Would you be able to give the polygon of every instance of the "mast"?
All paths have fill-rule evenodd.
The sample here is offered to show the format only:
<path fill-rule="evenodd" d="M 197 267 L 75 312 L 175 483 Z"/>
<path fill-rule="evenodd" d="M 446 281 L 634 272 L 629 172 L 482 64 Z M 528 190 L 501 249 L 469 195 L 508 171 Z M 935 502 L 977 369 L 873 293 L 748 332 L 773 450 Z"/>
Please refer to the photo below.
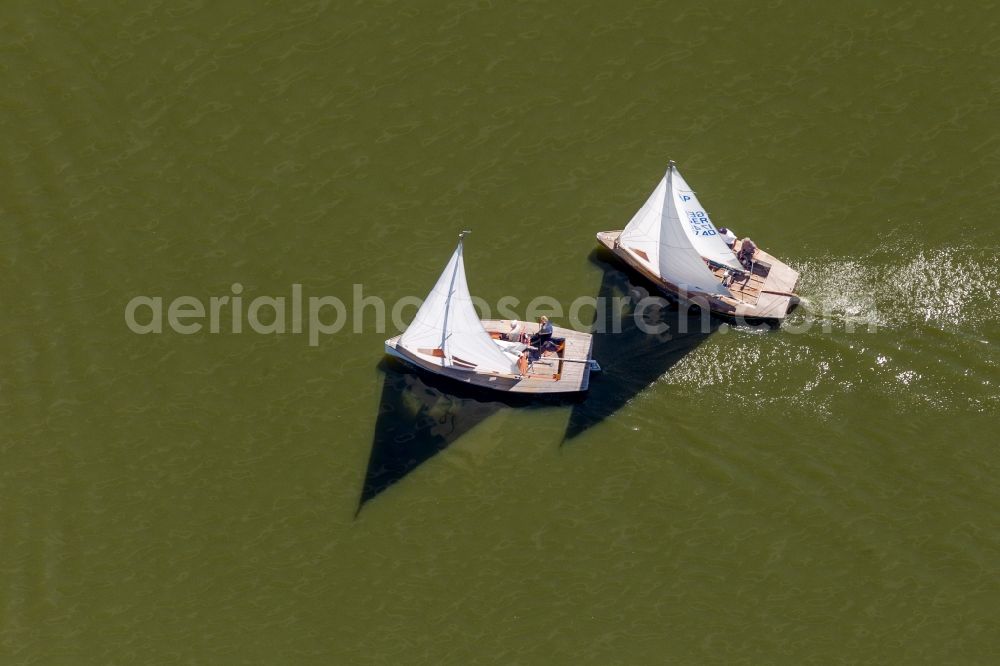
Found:
<path fill-rule="evenodd" d="M 464 265 L 464 245 L 463 243 L 465 235 L 471 233 L 471 230 L 463 230 L 458 236 L 458 245 L 457 250 L 458 260 L 455 264 L 450 281 L 447 299 L 446 298 L 442 330 L 442 337 L 440 347 L 444 353 L 445 357 L 446 365 L 452 365 L 452 357 L 447 342 L 451 335 L 449 331 L 449 319 L 451 308 L 451 301 L 452 297 L 455 292 L 455 284 L 458 273 L 459 266 Z"/>

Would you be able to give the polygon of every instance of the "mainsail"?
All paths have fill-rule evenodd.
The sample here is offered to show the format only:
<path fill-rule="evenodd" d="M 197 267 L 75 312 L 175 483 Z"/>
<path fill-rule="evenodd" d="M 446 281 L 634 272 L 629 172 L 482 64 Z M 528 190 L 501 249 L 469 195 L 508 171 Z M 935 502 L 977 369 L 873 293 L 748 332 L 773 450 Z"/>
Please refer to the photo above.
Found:
<path fill-rule="evenodd" d="M 495 372 L 507 375 L 515 372 L 512 361 L 491 338 L 484 328 L 474 307 L 467 283 L 463 258 L 463 243 L 461 238 L 450 260 L 412 322 L 400 338 L 397 344 L 413 352 L 439 357 L 443 366 L 482 372 Z"/>
<path fill-rule="evenodd" d="M 716 262 L 742 270 L 736 257 L 721 239 L 690 189 L 680 176 L 672 161 L 667 172 L 651 195 L 625 228 L 619 238 L 619 243 L 645 260 L 650 268 L 662 278 L 679 287 L 712 294 L 732 296 L 730 292 L 709 269 L 702 257 L 706 256 Z M 713 237 L 722 246 L 723 252 L 710 242 Z M 712 233 L 704 236 L 697 234 L 697 230 Z M 709 255 L 702 255 L 702 247 L 707 248 Z M 692 217 L 688 211 L 699 213 Z"/>

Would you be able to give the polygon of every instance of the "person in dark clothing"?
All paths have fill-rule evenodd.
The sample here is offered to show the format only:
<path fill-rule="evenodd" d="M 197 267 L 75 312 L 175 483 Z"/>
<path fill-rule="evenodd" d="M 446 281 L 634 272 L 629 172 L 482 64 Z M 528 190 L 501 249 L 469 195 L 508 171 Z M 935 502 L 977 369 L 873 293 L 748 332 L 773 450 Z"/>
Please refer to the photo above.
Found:
<path fill-rule="evenodd" d="M 754 254 L 757 248 L 753 241 L 748 238 L 743 240 L 742 246 L 737 256 L 741 264 L 748 270 L 752 269 L 754 262 Z"/>
<path fill-rule="evenodd" d="M 541 347 L 545 342 L 549 341 L 553 334 L 553 327 L 546 316 L 542 315 L 539 320 L 539 331 L 531 337 L 530 345 L 536 347 Z"/>

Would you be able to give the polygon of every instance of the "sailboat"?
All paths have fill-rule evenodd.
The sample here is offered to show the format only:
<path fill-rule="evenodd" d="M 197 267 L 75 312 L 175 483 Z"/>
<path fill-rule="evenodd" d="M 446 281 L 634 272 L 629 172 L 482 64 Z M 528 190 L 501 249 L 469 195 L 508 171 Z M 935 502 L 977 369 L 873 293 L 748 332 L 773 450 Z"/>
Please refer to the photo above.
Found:
<path fill-rule="evenodd" d="M 508 320 L 479 320 L 467 283 L 463 255 L 464 231 L 459 237 L 458 245 L 432 290 L 419 309 L 414 319 L 402 334 L 385 341 L 386 353 L 433 374 L 445 376 L 463 383 L 499 391 L 542 394 L 582 392 L 588 389 L 591 371 L 600 368 L 591 358 L 592 338 L 590 334 L 553 326 L 549 344 L 542 345 L 537 337 L 532 346 L 530 334 L 539 332 L 540 324 Z M 518 340 L 506 340 L 506 335 L 512 328 L 515 323 L 524 335 Z"/>
<path fill-rule="evenodd" d="M 684 302 L 696 304 L 722 316 L 752 321 L 780 322 L 799 304 L 799 298 L 795 291 L 799 277 L 797 272 L 757 246 L 748 238 L 736 239 L 730 246 L 715 226 L 672 160 L 666 173 L 647 200 L 623 230 L 598 232 L 597 241 L 665 292 Z"/>

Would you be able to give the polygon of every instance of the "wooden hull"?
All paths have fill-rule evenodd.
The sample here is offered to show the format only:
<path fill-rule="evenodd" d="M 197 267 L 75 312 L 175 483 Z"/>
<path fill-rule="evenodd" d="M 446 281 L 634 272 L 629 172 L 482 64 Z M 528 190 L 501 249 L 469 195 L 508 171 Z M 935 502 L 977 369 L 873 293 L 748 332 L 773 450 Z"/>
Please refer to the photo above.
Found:
<path fill-rule="evenodd" d="M 754 254 L 755 269 L 748 279 L 726 284 L 735 298 L 686 291 L 656 275 L 639 257 L 617 243 L 622 230 L 598 232 L 597 240 L 603 246 L 666 293 L 686 303 L 691 303 L 703 308 L 707 307 L 715 314 L 729 318 L 751 321 L 781 322 L 798 304 L 800 299 L 794 292 L 800 275 L 782 262 L 758 248 Z M 715 273 L 722 283 L 726 272 L 719 268 Z"/>
<path fill-rule="evenodd" d="M 592 350 L 592 335 L 568 329 L 553 326 L 553 338 L 565 338 L 566 344 L 561 356 L 544 357 L 533 362 L 526 376 L 500 375 L 471 372 L 441 365 L 441 360 L 428 358 L 397 345 L 400 335 L 385 341 L 386 353 L 427 372 L 452 379 L 463 384 L 503 392 L 526 394 L 554 394 L 583 392 L 589 388 L 590 366 L 586 361 L 590 359 Z M 509 330 L 509 320 L 482 320 L 483 325 L 491 334 Z M 529 333 L 537 331 L 539 325 L 521 322 L 523 329 Z"/>

